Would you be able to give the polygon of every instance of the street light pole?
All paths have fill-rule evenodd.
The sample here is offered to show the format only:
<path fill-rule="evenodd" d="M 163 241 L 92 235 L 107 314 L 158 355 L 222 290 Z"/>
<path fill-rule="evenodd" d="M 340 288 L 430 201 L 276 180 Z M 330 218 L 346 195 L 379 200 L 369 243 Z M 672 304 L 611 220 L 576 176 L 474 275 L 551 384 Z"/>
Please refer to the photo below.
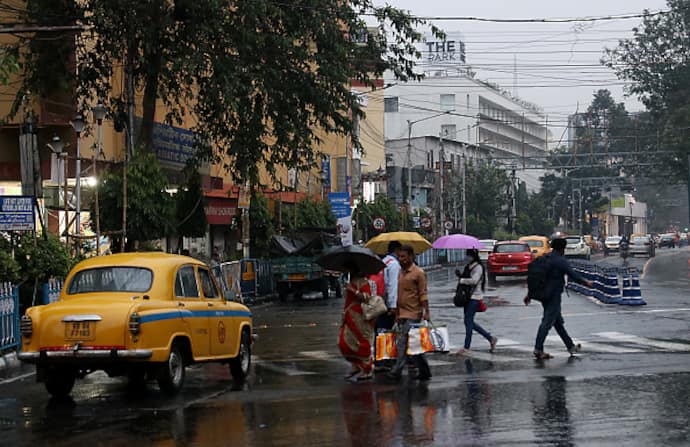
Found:
<path fill-rule="evenodd" d="M 97 171 L 97 163 L 102 151 L 102 129 L 103 119 L 105 118 L 106 112 L 105 106 L 99 102 L 93 111 L 93 113 L 98 125 L 98 132 L 97 149 L 94 156 L 93 165 L 94 178 L 96 179 L 95 191 L 94 192 L 95 206 L 96 246 L 96 256 L 100 256 L 100 240 L 101 236 L 100 231 L 100 223 L 99 200 L 98 192 L 99 186 Z"/>
<path fill-rule="evenodd" d="M 78 255 L 82 252 L 80 246 L 81 242 L 80 238 L 81 234 L 80 216 L 81 204 L 81 189 L 80 185 L 81 179 L 81 167 L 80 144 L 80 140 L 81 132 L 84 130 L 85 122 L 81 114 L 76 114 L 71 123 L 76 133 L 76 183 L 75 187 L 76 201 L 75 230 L 76 246 L 76 252 Z"/>

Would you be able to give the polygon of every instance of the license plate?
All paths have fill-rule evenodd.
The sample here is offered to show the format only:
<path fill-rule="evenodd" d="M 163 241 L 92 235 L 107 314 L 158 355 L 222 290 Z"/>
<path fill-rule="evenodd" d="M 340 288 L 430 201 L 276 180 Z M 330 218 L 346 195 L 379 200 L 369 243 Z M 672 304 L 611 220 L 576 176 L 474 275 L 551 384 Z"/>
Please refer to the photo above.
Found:
<path fill-rule="evenodd" d="M 518 267 L 516 266 L 504 266 L 503 269 L 505 271 L 514 271 L 518 269 Z"/>
<path fill-rule="evenodd" d="M 70 322 L 66 323 L 65 332 L 65 340 L 92 340 L 95 336 L 95 322 L 85 321 L 81 321 L 77 322 Z"/>

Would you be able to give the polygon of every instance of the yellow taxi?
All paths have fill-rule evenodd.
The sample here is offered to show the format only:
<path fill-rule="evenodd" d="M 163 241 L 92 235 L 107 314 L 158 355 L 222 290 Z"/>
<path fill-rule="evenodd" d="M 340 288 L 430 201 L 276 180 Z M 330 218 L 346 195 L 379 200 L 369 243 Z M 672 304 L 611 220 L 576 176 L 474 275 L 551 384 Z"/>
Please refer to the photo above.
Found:
<path fill-rule="evenodd" d="M 250 310 L 242 304 L 224 299 L 208 265 L 190 257 L 157 252 L 147 253 L 126 253 L 90 258 L 77 264 L 68 275 L 57 302 L 29 308 L 21 319 L 22 351 L 18 356 L 22 361 L 36 364 L 37 380 L 44 382 L 47 392 L 56 397 L 69 395 L 76 380 L 95 370 L 103 370 L 110 376 L 127 376 L 131 384 L 142 387 L 148 379 L 156 379 L 161 390 L 168 394 L 175 394 L 183 387 L 186 366 L 194 363 L 211 362 L 227 363 L 234 380 L 241 381 L 248 376 L 251 363 L 252 317 Z"/>
<path fill-rule="evenodd" d="M 538 257 L 551 252 L 551 249 L 548 237 L 533 235 L 531 236 L 523 236 L 518 239 L 527 243 L 534 258 Z"/>

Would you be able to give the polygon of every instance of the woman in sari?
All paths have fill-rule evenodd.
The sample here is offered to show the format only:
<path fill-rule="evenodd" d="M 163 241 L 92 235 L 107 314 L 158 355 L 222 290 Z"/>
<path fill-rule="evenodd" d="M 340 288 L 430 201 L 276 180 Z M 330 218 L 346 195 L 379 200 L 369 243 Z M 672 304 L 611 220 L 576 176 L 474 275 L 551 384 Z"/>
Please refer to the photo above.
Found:
<path fill-rule="evenodd" d="M 340 330 L 338 344 L 343 357 L 352 364 L 352 370 L 344 377 L 348 380 L 370 380 L 373 376 L 373 360 L 374 320 L 365 320 L 361 303 L 368 301 L 371 295 L 371 288 L 369 282 L 360 272 L 356 265 L 351 264 L 346 267 L 350 273 L 350 281 L 346 288 L 343 320 Z"/>

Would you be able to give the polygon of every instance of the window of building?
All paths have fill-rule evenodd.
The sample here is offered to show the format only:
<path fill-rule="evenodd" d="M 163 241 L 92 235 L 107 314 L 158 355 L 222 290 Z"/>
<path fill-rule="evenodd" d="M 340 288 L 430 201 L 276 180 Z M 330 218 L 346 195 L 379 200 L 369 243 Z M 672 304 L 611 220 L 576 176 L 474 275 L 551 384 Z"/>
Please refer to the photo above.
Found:
<path fill-rule="evenodd" d="M 388 97 L 384 98 L 384 112 L 399 112 L 399 98 L 397 97 Z"/>
<path fill-rule="evenodd" d="M 441 128 L 441 136 L 446 139 L 455 139 L 457 131 L 456 130 L 456 125 L 442 125 Z"/>
<path fill-rule="evenodd" d="M 440 109 L 443 111 L 451 111 L 455 109 L 455 95 L 453 94 L 441 94 L 440 97 Z"/>

